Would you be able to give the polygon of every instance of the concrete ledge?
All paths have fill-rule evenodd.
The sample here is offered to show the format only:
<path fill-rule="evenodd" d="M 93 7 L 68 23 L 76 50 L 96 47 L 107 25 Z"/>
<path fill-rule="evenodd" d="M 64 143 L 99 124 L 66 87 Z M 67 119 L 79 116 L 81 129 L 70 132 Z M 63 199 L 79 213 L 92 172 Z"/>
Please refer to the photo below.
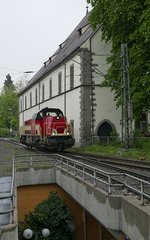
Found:
<path fill-rule="evenodd" d="M 9 240 L 7 239 L 12 240 L 10 239 L 14 240 L 17 240 L 18 238 L 18 228 L 17 224 L 9 224 L 9 225 L 1 227 L 0 228 L 0 239 L 3 240 Z"/>

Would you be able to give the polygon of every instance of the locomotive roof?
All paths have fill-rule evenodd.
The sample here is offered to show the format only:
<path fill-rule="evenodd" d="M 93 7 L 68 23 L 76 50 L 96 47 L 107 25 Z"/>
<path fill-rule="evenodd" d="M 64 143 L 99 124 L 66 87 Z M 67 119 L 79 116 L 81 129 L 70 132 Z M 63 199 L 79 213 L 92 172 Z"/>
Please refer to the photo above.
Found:
<path fill-rule="evenodd" d="M 89 22 L 88 18 L 90 13 L 88 13 L 81 21 L 73 31 L 64 42 L 60 44 L 58 49 L 56 51 L 44 64 L 41 68 L 33 77 L 29 82 L 27 86 L 19 92 L 19 96 L 20 95 L 27 90 L 33 85 L 50 73 L 52 71 L 59 65 L 66 60 L 78 50 L 80 49 L 80 47 L 93 33 L 94 32 Z M 81 30 L 85 29 L 84 30 L 84 31 Z"/>

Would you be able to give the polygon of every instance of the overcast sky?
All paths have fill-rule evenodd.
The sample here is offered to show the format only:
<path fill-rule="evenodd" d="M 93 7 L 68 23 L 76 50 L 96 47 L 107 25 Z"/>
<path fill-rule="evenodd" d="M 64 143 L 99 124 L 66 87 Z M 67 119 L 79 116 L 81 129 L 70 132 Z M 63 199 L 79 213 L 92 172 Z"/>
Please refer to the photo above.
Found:
<path fill-rule="evenodd" d="M 3 85 L 5 78 L 8 73 L 10 74 L 14 82 L 21 78 L 24 74 L 23 72 L 32 70 L 36 73 L 42 65 L 55 51 L 58 47 L 68 36 L 72 32 L 76 26 L 86 14 L 86 7 L 87 5 L 86 0 L 0 0 L 0 87 Z M 28 73 L 29 80 L 33 76 Z"/>

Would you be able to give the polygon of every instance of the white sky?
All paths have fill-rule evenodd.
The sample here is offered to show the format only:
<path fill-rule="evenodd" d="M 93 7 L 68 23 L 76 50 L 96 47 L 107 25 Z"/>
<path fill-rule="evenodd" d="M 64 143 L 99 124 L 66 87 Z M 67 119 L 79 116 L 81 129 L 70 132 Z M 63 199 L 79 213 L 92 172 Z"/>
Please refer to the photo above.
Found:
<path fill-rule="evenodd" d="M 86 14 L 86 7 L 87 5 L 86 0 L 0 0 L 0 87 L 3 86 L 4 81 L 8 72 L 11 76 L 13 81 L 17 81 L 24 76 L 24 71 L 35 71 L 35 74 L 47 59 L 53 54 L 60 44 L 64 41 Z M 28 74 L 28 81 L 33 75 Z"/>

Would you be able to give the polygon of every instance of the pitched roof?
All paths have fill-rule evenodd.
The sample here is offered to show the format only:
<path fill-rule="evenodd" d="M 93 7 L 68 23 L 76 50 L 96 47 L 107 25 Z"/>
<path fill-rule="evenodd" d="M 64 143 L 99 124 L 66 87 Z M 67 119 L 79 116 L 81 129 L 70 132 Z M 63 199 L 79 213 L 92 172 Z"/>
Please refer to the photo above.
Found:
<path fill-rule="evenodd" d="M 48 59 L 40 69 L 33 77 L 25 88 L 20 91 L 19 95 L 25 91 L 29 88 L 39 80 L 52 71 L 60 64 L 66 60 L 72 54 L 77 51 L 84 42 L 92 35 L 93 31 L 93 30 L 88 20 L 89 14 L 87 14 L 81 21 L 73 31 L 63 43 L 59 45 L 59 47 L 53 55 Z"/>

